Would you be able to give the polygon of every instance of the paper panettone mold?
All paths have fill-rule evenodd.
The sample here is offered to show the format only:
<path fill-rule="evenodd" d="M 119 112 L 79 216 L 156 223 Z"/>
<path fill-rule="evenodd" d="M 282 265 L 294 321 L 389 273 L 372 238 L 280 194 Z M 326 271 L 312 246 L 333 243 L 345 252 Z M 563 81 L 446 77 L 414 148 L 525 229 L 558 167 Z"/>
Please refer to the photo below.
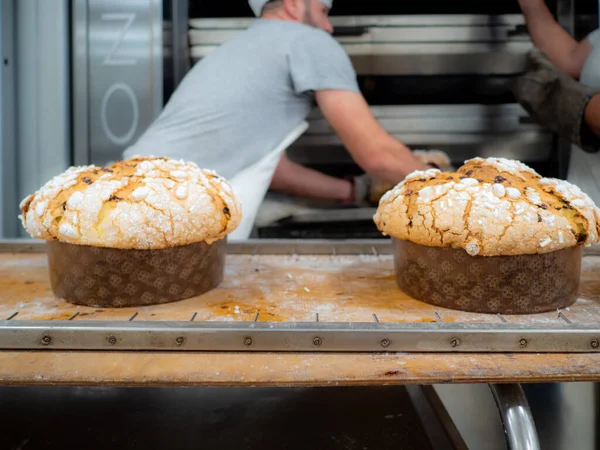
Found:
<path fill-rule="evenodd" d="M 228 182 L 212 171 L 201 169 L 194 163 L 159 157 L 135 157 L 106 167 L 74 167 L 55 177 L 21 203 L 23 225 L 32 237 L 48 241 L 49 266 L 52 289 L 56 295 L 74 303 L 91 306 L 114 307 L 149 305 L 179 300 L 199 295 L 217 286 L 223 279 L 226 237 L 240 224 L 241 206 Z"/>
<path fill-rule="evenodd" d="M 374 221 L 381 232 L 394 238 L 396 270 L 400 288 L 415 298 L 439 306 L 469 311 L 496 313 L 535 313 L 567 306 L 575 301 L 579 283 L 582 247 L 597 244 L 600 234 L 600 211 L 591 199 L 577 187 L 563 180 L 544 178 L 521 162 L 499 158 L 475 158 L 468 161 L 455 172 L 443 172 L 433 169 L 412 174 L 382 197 Z"/>
<path fill-rule="evenodd" d="M 96 307 L 137 307 L 168 303 L 201 295 L 217 287 L 223 280 L 226 257 L 226 238 L 210 244 L 202 242 L 160 250 L 128 250 L 76 245 L 53 241 L 47 242 L 51 288 L 57 297 L 63 298 L 74 304 Z"/>
<path fill-rule="evenodd" d="M 577 299 L 583 249 L 577 246 L 542 254 L 487 257 L 481 256 L 471 256 L 461 249 L 429 247 L 393 238 L 396 279 L 401 290 L 412 297 L 440 307 L 478 313 L 503 314 L 528 314 L 545 312 L 567 307 Z"/>

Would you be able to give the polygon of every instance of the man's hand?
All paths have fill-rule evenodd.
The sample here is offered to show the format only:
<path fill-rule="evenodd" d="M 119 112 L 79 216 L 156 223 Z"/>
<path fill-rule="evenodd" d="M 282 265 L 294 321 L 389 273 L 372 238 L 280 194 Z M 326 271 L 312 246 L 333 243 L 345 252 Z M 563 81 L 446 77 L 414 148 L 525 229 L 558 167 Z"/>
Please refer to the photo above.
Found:
<path fill-rule="evenodd" d="M 357 178 L 361 180 L 355 183 L 356 188 L 355 192 L 357 196 L 361 201 L 359 206 L 377 205 L 384 194 L 396 186 L 395 185 L 379 178 L 364 175 Z M 438 150 L 414 150 L 412 154 L 424 164 L 434 166 L 445 172 L 456 170 L 452 167 L 450 158 L 445 152 Z"/>
<path fill-rule="evenodd" d="M 270 186 L 272 190 L 303 198 L 329 200 L 344 203 L 350 202 L 353 195 L 351 183 L 347 180 L 342 179 L 330 176 L 298 164 L 288 159 L 284 152 L 272 178 Z"/>
<path fill-rule="evenodd" d="M 367 174 L 366 174 L 353 178 L 354 194 L 353 204 L 359 207 L 368 208 L 377 206 L 381 198 L 384 194 L 396 185 L 393 184 Z"/>
<path fill-rule="evenodd" d="M 425 164 L 432 164 L 436 166 L 442 171 L 453 171 L 454 169 L 451 164 L 451 161 L 449 157 L 445 152 L 438 150 L 414 150 L 413 155 L 418 159 Z"/>
<path fill-rule="evenodd" d="M 596 142 L 584 138 L 588 135 L 582 133 L 583 127 L 585 110 L 593 95 L 599 92 L 574 80 L 570 76 L 555 69 L 547 57 L 538 50 L 530 54 L 525 74 L 519 77 L 515 81 L 513 89 L 516 99 L 527 111 L 533 119 L 561 137 L 570 141 L 588 152 L 597 152 Z"/>

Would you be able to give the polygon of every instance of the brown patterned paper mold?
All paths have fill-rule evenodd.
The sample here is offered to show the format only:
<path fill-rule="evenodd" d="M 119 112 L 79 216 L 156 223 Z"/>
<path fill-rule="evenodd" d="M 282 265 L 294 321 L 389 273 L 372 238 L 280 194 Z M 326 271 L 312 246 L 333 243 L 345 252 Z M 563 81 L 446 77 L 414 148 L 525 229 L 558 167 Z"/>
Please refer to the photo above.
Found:
<path fill-rule="evenodd" d="M 565 181 L 542 177 L 529 167 L 517 161 L 500 158 L 475 158 L 467 161 L 455 172 L 443 172 L 433 169 L 413 173 L 382 197 L 374 220 L 381 232 L 393 238 L 395 251 L 395 266 L 399 287 L 414 298 L 441 307 L 483 313 L 521 314 L 538 313 L 568 306 L 575 301 L 578 290 L 583 247 L 597 244 L 600 234 L 600 211 L 591 199 L 577 187 Z"/>
<path fill-rule="evenodd" d="M 173 160 L 168 158 L 135 157 L 103 168 L 94 166 L 74 167 L 55 177 L 21 203 L 21 219 L 26 230 L 35 238 L 47 241 L 51 285 L 55 295 L 77 304 L 99 307 L 127 307 L 157 304 L 176 301 L 200 295 L 218 286 L 223 278 L 227 235 L 237 228 L 241 219 L 241 206 L 227 181 L 211 171 L 198 168 L 194 163 Z"/>

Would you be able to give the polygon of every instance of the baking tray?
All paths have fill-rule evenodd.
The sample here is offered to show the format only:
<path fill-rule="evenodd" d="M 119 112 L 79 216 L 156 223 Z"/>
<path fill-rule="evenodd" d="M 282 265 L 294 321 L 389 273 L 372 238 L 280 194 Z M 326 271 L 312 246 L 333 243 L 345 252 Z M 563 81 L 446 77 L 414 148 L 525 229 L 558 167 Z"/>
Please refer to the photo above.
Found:
<path fill-rule="evenodd" d="M 515 316 L 477 314 L 438 308 L 412 299 L 398 289 L 395 280 L 391 244 L 387 241 L 257 241 L 229 244 L 225 278 L 218 288 L 202 296 L 171 304 L 137 308 L 101 309 L 72 305 L 53 296 L 49 286 L 44 243 L 29 240 L 0 243 L 0 349 L 85 350 L 134 350 L 270 352 L 432 352 L 438 353 L 489 352 L 517 353 L 521 352 L 594 353 L 600 351 L 600 252 L 595 248 L 587 249 L 584 257 L 579 300 L 569 308 L 542 314 Z"/>

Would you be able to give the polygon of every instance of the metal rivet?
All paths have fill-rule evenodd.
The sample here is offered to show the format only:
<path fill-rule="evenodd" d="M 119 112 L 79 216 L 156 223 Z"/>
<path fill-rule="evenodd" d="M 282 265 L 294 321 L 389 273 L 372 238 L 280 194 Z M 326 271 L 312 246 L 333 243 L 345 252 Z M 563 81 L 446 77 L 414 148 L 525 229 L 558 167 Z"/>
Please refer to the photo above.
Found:
<path fill-rule="evenodd" d="M 248 337 L 247 336 L 244 340 L 244 345 L 247 346 L 251 346 L 253 342 L 252 338 Z"/>
<path fill-rule="evenodd" d="M 183 345 L 184 341 L 184 338 L 182 337 L 178 337 L 176 340 L 176 344 L 180 346 Z"/>
<path fill-rule="evenodd" d="M 597 340 L 592 340 L 590 344 L 592 348 L 597 349 L 599 346 L 599 341 Z"/>
<path fill-rule="evenodd" d="M 50 344 L 52 340 L 50 336 L 46 335 L 44 335 L 41 340 L 41 344 L 44 345 L 48 345 Z"/>
<path fill-rule="evenodd" d="M 526 339 L 522 339 L 519 341 L 519 345 L 524 348 L 525 347 L 528 345 L 528 341 Z"/>
<path fill-rule="evenodd" d="M 387 339 L 383 339 L 380 344 L 381 344 L 382 347 L 386 348 L 390 346 L 391 342 L 391 341 Z"/>
<path fill-rule="evenodd" d="M 109 344 L 113 345 L 117 343 L 117 338 L 114 336 L 109 336 L 108 339 L 107 338 Z"/>
<path fill-rule="evenodd" d="M 322 339 L 318 337 L 315 337 L 313 340 L 313 345 L 317 347 L 321 346 L 322 344 Z"/>
<path fill-rule="evenodd" d="M 459 346 L 461 342 L 460 341 L 460 340 L 455 338 L 451 340 L 451 346 L 454 348 Z"/>

